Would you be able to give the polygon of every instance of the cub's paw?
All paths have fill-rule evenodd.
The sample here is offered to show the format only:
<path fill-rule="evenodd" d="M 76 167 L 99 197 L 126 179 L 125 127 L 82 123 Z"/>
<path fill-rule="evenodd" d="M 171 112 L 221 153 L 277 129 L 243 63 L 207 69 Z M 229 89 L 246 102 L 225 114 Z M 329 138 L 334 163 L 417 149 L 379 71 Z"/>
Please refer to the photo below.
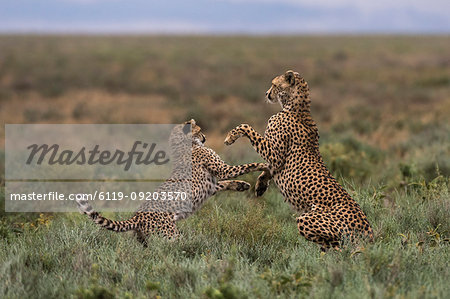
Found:
<path fill-rule="evenodd" d="M 250 189 L 251 185 L 247 182 L 243 181 L 235 181 L 235 188 L 234 188 L 235 190 L 240 192 L 245 191 L 249 189 Z"/>

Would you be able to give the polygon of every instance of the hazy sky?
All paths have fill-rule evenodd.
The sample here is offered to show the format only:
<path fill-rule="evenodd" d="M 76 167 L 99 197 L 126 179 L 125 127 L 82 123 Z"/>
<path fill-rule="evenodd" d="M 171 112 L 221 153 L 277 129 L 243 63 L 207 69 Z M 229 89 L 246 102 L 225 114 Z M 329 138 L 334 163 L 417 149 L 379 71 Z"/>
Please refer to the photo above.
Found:
<path fill-rule="evenodd" d="M 309 0 L 171 0 L 167 1 L 135 0 L 0 0 L 0 32 L 117 33 L 246 33 L 255 34 L 332 33 L 450 33 L 450 0 Z"/>

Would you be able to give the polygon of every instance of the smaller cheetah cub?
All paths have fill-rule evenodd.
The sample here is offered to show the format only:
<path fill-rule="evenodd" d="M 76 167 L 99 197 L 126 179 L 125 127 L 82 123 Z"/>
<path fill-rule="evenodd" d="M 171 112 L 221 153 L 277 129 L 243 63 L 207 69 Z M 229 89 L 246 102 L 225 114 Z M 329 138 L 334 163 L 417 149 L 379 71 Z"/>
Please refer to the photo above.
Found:
<path fill-rule="evenodd" d="M 124 221 L 117 221 L 108 219 L 102 216 L 91 207 L 87 201 L 77 201 L 80 212 L 87 215 L 100 226 L 117 232 L 134 231 L 140 242 L 147 246 L 146 238 L 151 234 L 156 233 L 169 238 L 175 238 L 179 236 L 179 232 L 176 226 L 176 221 L 186 218 L 199 209 L 208 198 L 220 191 L 230 190 L 235 191 L 244 191 L 250 189 L 250 184 L 244 181 L 236 180 L 227 180 L 254 171 L 268 171 L 268 165 L 263 163 L 254 163 L 232 166 L 227 164 L 211 149 L 203 145 L 207 139 L 200 128 L 193 119 L 173 128 L 170 137 L 170 144 L 173 154 L 174 166 L 170 178 L 160 185 L 154 192 L 168 192 L 176 190 L 190 190 L 191 198 L 184 202 L 177 201 L 168 208 L 165 202 L 163 207 L 152 201 L 145 202 L 137 211 L 133 217 Z M 192 167 L 192 176 L 186 180 L 186 167 Z M 186 146 L 192 147 L 187 151 Z"/>

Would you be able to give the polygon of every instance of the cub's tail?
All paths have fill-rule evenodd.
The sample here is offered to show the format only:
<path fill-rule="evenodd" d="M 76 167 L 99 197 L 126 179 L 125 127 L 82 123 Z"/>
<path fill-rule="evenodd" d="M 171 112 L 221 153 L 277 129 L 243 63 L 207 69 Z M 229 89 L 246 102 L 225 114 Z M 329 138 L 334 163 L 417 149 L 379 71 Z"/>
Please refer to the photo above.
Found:
<path fill-rule="evenodd" d="M 104 228 L 118 232 L 125 232 L 130 230 L 134 230 L 138 227 L 139 219 L 138 214 L 128 220 L 122 221 L 116 221 L 108 219 L 102 216 L 97 212 L 93 208 L 88 202 L 87 200 L 81 200 L 77 199 L 76 202 L 78 206 L 80 213 L 88 215 L 94 222 Z"/>

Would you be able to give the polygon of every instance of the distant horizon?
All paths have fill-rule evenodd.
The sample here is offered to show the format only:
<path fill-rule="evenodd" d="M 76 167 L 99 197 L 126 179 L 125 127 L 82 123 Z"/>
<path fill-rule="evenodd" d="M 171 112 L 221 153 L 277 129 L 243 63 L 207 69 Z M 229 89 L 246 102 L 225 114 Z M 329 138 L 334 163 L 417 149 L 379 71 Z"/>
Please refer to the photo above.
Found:
<path fill-rule="evenodd" d="M 315 33 L 308 32 L 302 33 L 256 33 L 234 32 L 221 32 L 217 33 L 209 32 L 202 33 L 164 32 L 92 32 L 74 31 L 66 32 L 50 31 L 46 32 L 28 31 L 0 31 L 0 36 L 53 36 L 57 37 L 61 36 L 86 36 L 121 37 L 195 37 L 279 37 L 412 37 L 416 36 L 425 37 L 439 37 L 450 36 L 450 33 L 438 32 L 364 32 L 327 32 L 323 33 L 319 32 Z"/>
<path fill-rule="evenodd" d="M 313 2 L 306 0 L 181 0 L 162 1 L 138 0 L 130 1 L 122 0 L 8 0 L 0 2 L 0 34 L 42 34 L 123 35 L 127 34 L 178 35 L 352 35 L 450 35 L 450 0 L 432 0 L 425 2 L 418 0 L 380 0 L 376 2 L 355 0 L 317 0 Z"/>

